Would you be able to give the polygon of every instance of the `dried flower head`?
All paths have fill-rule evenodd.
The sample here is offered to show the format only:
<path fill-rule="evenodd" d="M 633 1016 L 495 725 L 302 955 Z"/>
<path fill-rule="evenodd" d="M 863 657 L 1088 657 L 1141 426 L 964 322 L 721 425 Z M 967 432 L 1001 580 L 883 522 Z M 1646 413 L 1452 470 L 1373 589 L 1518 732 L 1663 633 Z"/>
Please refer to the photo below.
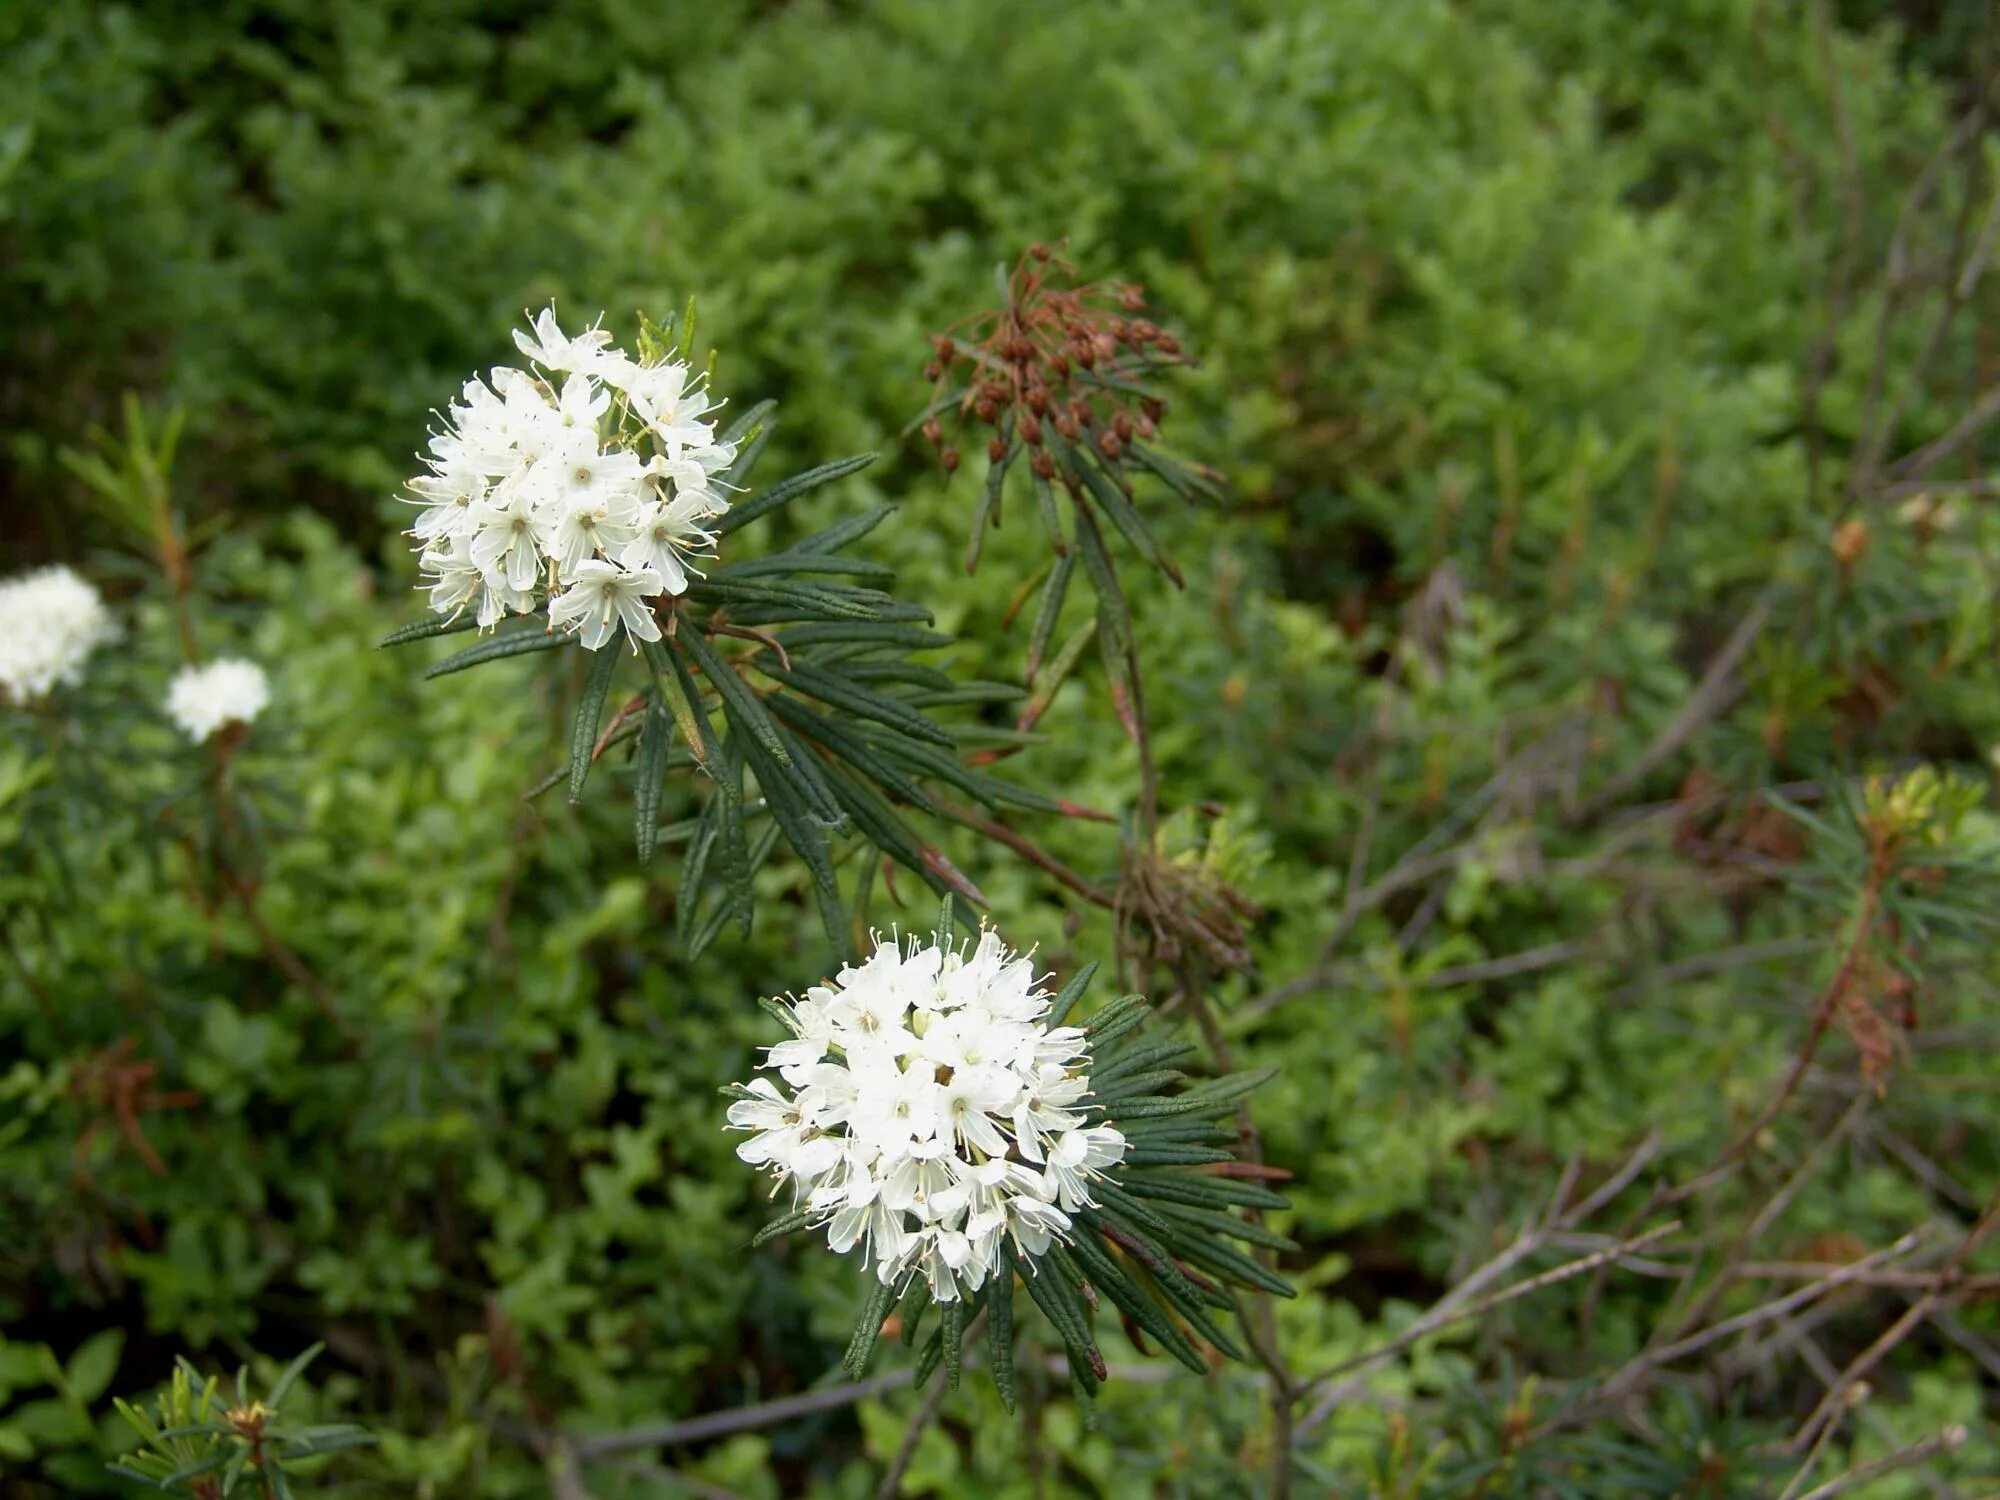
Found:
<path fill-rule="evenodd" d="M 971 315 L 933 339 L 924 374 L 933 384 L 933 399 L 918 422 L 947 476 L 961 466 L 960 428 L 986 426 L 987 480 L 967 556 L 968 572 L 976 566 L 984 527 L 998 522 L 1005 473 L 1024 448 L 1056 551 L 1070 550 L 1047 489 L 1058 482 L 1080 503 L 1087 499 L 1152 562 L 1179 583 L 1179 570 L 1151 536 L 1133 504 L 1132 465 L 1154 475 L 1182 497 L 1220 499 L 1219 474 L 1170 456 L 1153 445 L 1168 408 L 1150 386 L 1166 369 L 1190 363 L 1178 340 L 1140 313 L 1146 304 L 1142 287 L 1121 281 L 1079 282 L 1074 265 L 1040 243 L 1023 253 L 1006 282 L 1004 305 Z M 955 417 L 951 431 L 938 418 Z"/>

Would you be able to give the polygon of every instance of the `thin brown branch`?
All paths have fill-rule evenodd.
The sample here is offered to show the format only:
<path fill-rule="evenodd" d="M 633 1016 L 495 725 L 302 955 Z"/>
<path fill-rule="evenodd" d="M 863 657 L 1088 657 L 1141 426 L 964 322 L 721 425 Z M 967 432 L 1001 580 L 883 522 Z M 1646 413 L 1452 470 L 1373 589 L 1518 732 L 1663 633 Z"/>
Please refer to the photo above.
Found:
<path fill-rule="evenodd" d="M 921 1404 L 908 1423 L 897 1451 L 875 1491 L 876 1500 L 894 1500 L 900 1495 L 904 1478 L 914 1459 L 922 1437 L 936 1418 L 948 1389 L 948 1372 L 940 1368 L 923 1396 Z"/>
<path fill-rule="evenodd" d="M 933 804 L 942 815 L 1003 845 L 1050 875 L 1067 888 L 1092 903 L 1109 909 L 1114 905 L 1113 897 L 1025 836 L 976 809 L 964 806 L 933 794 Z"/>
<path fill-rule="evenodd" d="M 1936 1435 L 1850 1471 L 1801 1495 L 1798 1500 L 1834 1500 L 1886 1475 L 1929 1462 L 1938 1457 L 1956 1452 L 1966 1440 L 1968 1434 L 1964 1425 L 1952 1424 L 1940 1430 Z"/>

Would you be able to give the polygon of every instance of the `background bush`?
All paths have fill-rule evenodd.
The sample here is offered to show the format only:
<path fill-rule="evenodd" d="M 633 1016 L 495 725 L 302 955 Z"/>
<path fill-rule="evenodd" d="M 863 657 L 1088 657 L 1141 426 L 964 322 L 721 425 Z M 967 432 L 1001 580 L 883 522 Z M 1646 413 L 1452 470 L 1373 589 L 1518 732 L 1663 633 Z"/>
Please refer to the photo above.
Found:
<path fill-rule="evenodd" d="M 1756 1118 L 1836 967 L 1854 875 L 1842 778 L 1934 762 L 1988 788 L 2000 729 L 1989 568 L 1994 526 L 1977 493 L 1868 506 L 1857 558 L 1829 546 L 1874 415 L 1870 372 L 1918 368 L 1930 306 L 1886 318 L 1880 271 L 1905 193 L 1984 75 L 1977 7 L 1885 11 L 1684 0 L 1638 8 L 1473 3 L 735 4 L 54 4 L 0 11 L 0 469 L 14 564 L 68 557 L 141 612 L 128 646 L 87 691 L 141 713 L 173 660 L 161 602 L 60 460 L 132 390 L 191 413 L 176 485 L 198 526 L 209 631 L 273 667 L 276 699 L 245 752 L 263 826 L 262 912 L 336 1004 L 336 1027 L 241 918 L 186 899 L 198 872 L 170 839 L 131 839 L 114 805 L 185 817 L 192 756 L 90 767 L 53 865 L 23 857 L 0 868 L 0 1223 L 0 1492 L 103 1492 L 99 1397 L 155 1384 L 177 1350 L 219 1361 L 329 1341 L 309 1398 L 384 1432 L 381 1449 L 329 1471 L 332 1493 L 541 1494 L 550 1433 L 605 1431 L 799 1391 L 836 1365 L 858 1290 L 850 1267 L 805 1245 L 744 1250 L 769 1211 L 720 1130 L 716 1092 L 769 1036 L 756 994 L 810 979 L 826 955 L 801 871 L 773 865 L 755 937 L 684 964 L 669 939 L 674 865 L 636 869 L 616 796 L 521 802 L 565 752 L 562 687 L 524 662 L 434 684 L 371 642 L 416 613 L 393 494 L 436 406 L 543 300 L 620 325 L 696 297 L 723 393 L 782 402 L 772 471 L 870 447 L 886 458 L 819 507 L 905 502 L 871 541 L 961 643 L 956 669 L 1018 675 L 1001 614 L 1045 543 L 1012 515 L 971 586 L 957 572 L 972 494 L 939 486 L 904 428 L 923 400 L 924 335 L 990 298 L 994 263 L 1061 236 L 1087 272 L 1139 278 L 1203 363 L 1176 391 L 1175 445 L 1231 474 L 1228 507 L 1158 512 L 1189 587 L 1134 580 L 1164 775 L 1178 805 L 1226 809 L 1226 873 L 1264 908 L 1222 1011 L 1242 1062 L 1285 1064 L 1258 1104 L 1270 1159 L 1295 1172 L 1285 1349 L 1308 1372 L 1375 1345 L 1511 1236 L 1576 1154 L 1601 1173 L 1657 1130 L 1666 1161 L 1702 1163 Z M 1901 1067 L 1763 1239 L 1765 1259 L 1843 1261 L 1924 1221 L 1969 1226 L 1993 1177 L 1994 964 L 1981 941 L 1929 943 Z M 1522 1304 L 1418 1350 L 1300 1447 L 1311 1484 L 1418 1494 L 1410 1444 L 1468 1461 L 1499 1442 L 1530 1371 L 1558 1381 L 1618 1363 L 1671 1307 L 1672 1283 L 1617 1275 L 1592 1296 Z M 1047 1485 L 1097 1495 L 1257 1493 L 1269 1431 L 1250 1376 L 1114 1380 L 1093 1433 L 1060 1398 L 1035 1420 Z M 1639 1493 L 1635 1454 L 1660 1453 L 1721 1495 L 1766 1493 L 1758 1444 L 1791 1431 L 1820 1390 L 1796 1365 L 1759 1383 L 1716 1366 L 1550 1460 L 1590 1493 Z M 1992 1319 L 1975 1306 L 1897 1349 L 1829 1458 L 1862 1462 L 1953 1420 L 1975 1420 L 1964 1471 L 1991 1473 Z M 903 1431 L 895 1397 L 667 1455 L 741 1494 L 864 1494 Z M 1096 684 L 1068 686 L 1023 767 L 1079 803 L 1127 808 L 1137 765 Z M 1842 1038 L 1700 1227 L 1722 1241 L 1869 1089 Z M 999 850 L 952 845 L 1005 931 L 1063 969 L 1110 948 L 1109 926 Z M 909 1471 L 911 1492 L 1029 1494 L 1018 1434 L 983 1391 L 961 1396 Z M 1981 284 L 1896 421 L 1892 453 L 1938 437 L 1993 380 Z M 144 1114 L 161 1172 L 71 1085 L 90 1057 L 123 1041 L 198 1103 Z M 1683 706 L 1731 631 L 1760 597 L 1773 615 L 1724 710 L 1595 806 Z M 37 780 L 71 772 L 23 737 L 0 760 L 0 825 L 17 841 Z M 1974 167 L 1916 217 L 1932 259 L 1991 189 Z M 1817 1330 L 1841 1365 L 1902 1305 L 1884 1293 Z M 1037 830 L 1092 876 L 1115 874 L 1116 842 L 1090 825 Z M 1442 848 L 1442 867 L 1363 903 L 1371 878 Z M 1971 869 L 1994 838 L 1984 805 L 1952 835 Z M 660 1494 L 660 1479 L 605 1468 L 592 1494 Z M 1939 478 L 1981 480 L 1977 440 Z"/>

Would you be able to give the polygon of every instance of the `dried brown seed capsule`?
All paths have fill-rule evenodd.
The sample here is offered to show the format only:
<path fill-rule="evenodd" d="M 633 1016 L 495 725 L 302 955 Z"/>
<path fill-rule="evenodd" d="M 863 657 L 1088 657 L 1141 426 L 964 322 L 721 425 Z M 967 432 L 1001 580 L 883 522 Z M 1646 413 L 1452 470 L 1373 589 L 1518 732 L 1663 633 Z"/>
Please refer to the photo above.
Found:
<path fill-rule="evenodd" d="M 1004 439 L 996 435 L 989 441 L 987 452 L 990 463 L 998 463 L 1005 457 L 1008 450 L 1008 445 Z"/>
<path fill-rule="evenodd" d="M 1155 436 L 1157 429 L 1153 421 L 1142 414 L 1134 425 L 1139 436 L 1145 439 L 1150 439 Z"/>
<path fill-rule="evenodd" d="M 1029 363 L 1034 358 L 1035 350 L 1031 341 L 1024 337 L 1017 337 L 1008 344 L 1008 356 L 1014 363 Z"/>
<path fill-rule="evenodd" d="M 947 444 L 940 453 L 940 462 L 947 473 L 955 472 L 959 464 L 959 457 L 956 446 Z"/>
<path fill-rule="evenodd" d="M 1151 342 L 1160 336 L 1161 330 L 1149 320 L 1139 319 L 1133 322 L 1131 326 L 1135 337 L 1141 342 Z"/>
<path fill-rule="evenodd" d="M 1116 341 L 1107 333 L 1100 333 L 1095 336 L 1093 342 L 1096 353 L 1100 359 L 1108 361 L 1115 357 L 1117 346 Z"/>
<path fill-rule="evenodd" d="M 978 420 L 990 424 L 996 420 L 998 409 L 994 402 L 983 397 L 974 405 L 974 413 Z"/>
<path fill-rule="evenodd" d="M 1055 472 L 1054 462 L 1045 450 L 1038 450 L 1032 455 L 1031 466 L 1035 474 L 1045 480 L 1053 479 Z"/>
<path fill-rule="evenodd" d="M 1120 294 L 1120 305 L 1128 312 L 1137 311 L 1144 306 L 1143 288 L 1135 284 L 1123 287 Z"/>
<path fill-rule="evenodd" d="M 1041 262 L 1049 261 L 1051 253 L 1047 245 L 1038 242 L 1029 246 L 1029 253 L 1032 258 Z"/>
<path fill-rule="evenodd" d="M 1128 325 L 1125 319 L 1113 316 L 1105 323 L 1106 331 L 1115 339 L 1122 341 L 1127 337 L 1128 333 L 1140 325 Z"/>
<path fill-rule="evenodd" d="M 1025 402 L 1030 411 L 1036 415 L 1044 414 L 1048 408 L 1048 396 L 1046 388 L 1041 386 L 1032 386 L 1025 395 Z"/>
<path fill-rule="evenodd" d="M 1022 414 L 1019 420 L 1019 429 L 1024 440 L 1031 446 L 1039 446 L 1042 440 L 1042 429 L 1040 419 L 1032 412 L 1027 412 Z"/>
<path fill-rule="evenodd" d="M 1129 441 L 1133 432 L 1133 424 L 1131 419 L 1123 410 L 1114 414 L 1112 425 L 1112 430 L 1121 441 Z"/>
<path fill-rule="evenodd" d="M 947 336 L 938 336 L 935 341 L 935 347 L 937 356 L 940 361 L 950 362 L 956 354 L 956 347 L 953 339 Z"/>
<path fill-rule="evenodd" d="M 1058 411 L 1053 419 L 1053 423 L 1058 433 L 1066 439 L 1074 440 L 1078 435 L 1080 430 L 1073 414 L 1069 410 Z"/>
<path fill-rule="evenodd" d="M 1090 341 L 1079 341 L 1073 350 L 1076 363 L 1087 369 L 1094 367 L 1096 360 L 1095 349 Z"/>
<path fill-rule="evenodd" d="M 1106 458 L 1115 459 L 1119 457 L 1123 449 L 1123 444 L 1113 430 L 1100 433 L 1097 442 L 1098 449 Z"/>
<path fill-rule="evenodd" d="M 1180 351 L 1180 343 L 1171 335 L 1163 332 L 1157 335 L 1155 342 L 1158 349 L 1163 353 L 1169 355 L 1177 355 Z"/>
<path fill-rule="evenodd" d="M 938 444 L 941 440 L 941 426 L 937 419 L 933 417 L 925 420 L 921 429 L 923 436 L 934 445 Z"/>
<path fill-rule="evenodd" d="M 1060 379 L 1066 378 L 1070 370 L 1070 365 L 1068 359 L 1060 353 L 1055 353 L 1049 356 L 1047 363 L 1050 370 Z"/>
<path fill-rule="evenodd" d="M 1072 403 L 1070 410 L 1074 420 L 1084 427 L 1090 427 L 1093 422 L 1093 411 L 1088 401 L 1080 399 Z"/>
<path fill-rule="evenodd" d="M 1164 401 L 1155 397 L 1142 398 L 1141 405 L 1142 410 L 1148 419 L 1155 423 L 1160 422 L 1164 418 L 1167 408 Z"/>
<path fill-rule="evenodd" d="M 940 378 L 943 372 L 943 368 L 939 361 L 934 360 L 927 363 L 924 368 L 924 375 L 927 380 L 935 381 Z"/>

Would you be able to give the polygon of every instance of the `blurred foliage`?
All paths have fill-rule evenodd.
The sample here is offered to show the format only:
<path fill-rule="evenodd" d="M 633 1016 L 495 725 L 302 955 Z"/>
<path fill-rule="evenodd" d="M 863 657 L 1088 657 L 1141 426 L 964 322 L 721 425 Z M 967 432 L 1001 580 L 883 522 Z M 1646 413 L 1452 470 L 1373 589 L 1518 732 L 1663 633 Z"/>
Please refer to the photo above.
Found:
<path fill-rule="evenodd" d="M 1932 337 L 1934 298 L 1896 307 L 1880 275 L 1906 192 L 1945 139 L 1993 43 L 1971 8 L 1679 0 L 1643 7 L 1333 0 L 722 5 L 56 1 L 0 8 L 0 467 L 15 563 L 70 558 L 130 615 L 128 636 L 51 715 L 0 714 L 0 1495 L 119 1493 L 103 1464 L 132 1443 L 108 1402 L 250 1358 L 259 1383 L 323 1338 L 293 1402 L 381 1434 L 311 1481 L 324 1494 L 542 1495 L 565 1460 L 553 1433 L 596 1434 L 797 1392 L 833 1376 L 865 1290 L 849 1265 L 805 1242 L 748 1248 L 772 1212 L 731 1152 L 716 1093 L 770 1037 L 756 995 L 811 980 L 830 960 L 805 867 L 780 857 L 755 872 L 762 921 L 690 961 L 675 940 L 677 862 L 636 863 L 628 763 L 607 764 L 578 808 L 522 796 L 565 758 L 578 678 L 511 661 L 434 684 L 371 643 L 416 613 L 391 495 L 437 406 L 531 305 L 664 313 L 697 292 L 733 404 L 779 399 L 773 473 L 879 448 L 882 462 L 773 522 L 789 537 L 898 500 L 867 546 L 954 633 L 953 675 L 1017 681 L 1030 618 L 1002 619 L 1048 552 L 1029 497 L 1012 498 L 971 582 L 959 570 L 979 486 L 942 487 L 906 427 L 925 403 L 926 335 L 993 299 L 993 267 L 1058 238 L 1085 274 L 1136 279 L 1200 365 L 1167 381 L 1176 449 L 1229 474 L 1228 501 L 1147 511 L 1187 582 L 1126 570 L 1178 861 L 1219 868 L 1259 913 L 1217 1011 L 1241 1066 L 1284 1065 L 1256 1105 L 1269 1160 L 1293 1172 L 1280 1335 L 1295 1370 L 1317 1372 L 1372 1349 L 1513 1236 L 1575 1154 L 1599 1177 L 1652 1130 L 1689 1174 L 1759 1123 L 1746 1166 L 1696 1216 L 1725 1243 L 1859 1099 L 1883 1095 L 1763 1232 L 1766 1258 L 1841 1262 L 1925 1222 L 1965 1230 L 1995 1174 L 1992 748 L 2000 743 L 1990 512 L 1976 440 L 1920 487 L 1853 490 L 1872 428 Z M 1757 1494 L 1820 1387 L 1794 1363 L 1733 1382 L 1724 1370 L 1543 1439 L 1539 1418 L 1677 1314 L 1671 1281 L 1616 1273 L 1563 1286 L 1417 1343 L 1300 1443 L 1301 1485 L 1386 1494 Z M 970 1381 L 913 1454 L 909 1494 L 1257 1495 L 1273 1437 L 1253 1374 L 1191 1375 L 1122 1347 L 1092 1415 L 1023 1357 L 1024 1428 Z M 208 770 L 153 709 L 176 656 L 172 590 L 64 457 L 132 391 L 188 412 L 175 466 L 205 638 L 268 664 L 275 695 L 232 767 L 250 904 L 218 901 Z M 741 1495 L 865 1495 L 902 1440 L 908 1393 L 669 1450 L 662 1460 Z M 1963 1341 L 1926 1333 L 1890 1355 L 1822 1475 L 1966 1421 L 1965 1473 L 1993 1472 L 1991 1306 L 1962 1308 Z M 941 840 L 1009 936 L 1063 973 L 1116 948 L 1112 923 L 1003 850 L 959 832 Z M 1137 754 L 1082 669 L 1007 772 L 1090 808 L 1131 809 Z M 1893 414 L 1891 457 L 1944 435 L 1992 379 L 1990 275 Z M 1993 172 L 1975 153 L 1912 221 L 1919 264 L 1947 262 L 1955 223 L 1982 224 Z M 1763 607 L 1738 694 L 1647 761 L 1740 620 Z M 1843 1365 L 1905 1305 L 1868 1291 L 1836 1304 L 1816 1335 Z M 1092 881 L 1118 876 L 1116 831 L 1071 822 L 1035 833 Z M 1819 1010 L 1830 1038 L 1789 1113 L 1758 1119 Z M 929 893 L 882 878 L 875 921 L 929 921 Z M 662 1491 L 609 1462 L 584 1476 L 600 1498 Z"/>

